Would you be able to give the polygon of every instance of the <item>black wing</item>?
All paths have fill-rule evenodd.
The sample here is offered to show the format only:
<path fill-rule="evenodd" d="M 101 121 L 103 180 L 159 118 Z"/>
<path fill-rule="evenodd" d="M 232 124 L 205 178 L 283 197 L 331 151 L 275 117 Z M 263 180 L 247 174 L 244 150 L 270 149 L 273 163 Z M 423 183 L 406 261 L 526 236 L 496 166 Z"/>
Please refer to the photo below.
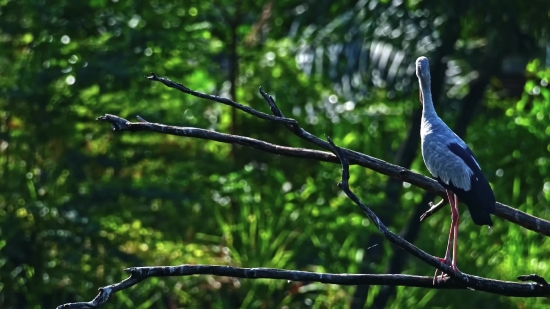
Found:
<path fill-rule="evenodd" d="M 481 170 L 479 165 L 473 153 L 470 148 L 466 146 L 466 148 L 465 148 L 460 145 L 456 143 L 452 143 L 446 146 L 450 149 L 450 151 L 463 160 L 468 167 L 474 172 L 474 176 L 477 173 L 481 173 Z"/>
<path fill-rule="evenodd" d="M 489 184 L 481 170 L 473 153 L 466 145 L 466 149 L 457 143 L 452 143 L 447 146 L 450 151 L 463 160 L 466 165 L 474 172 L 470 179 L 471 187 L 468 191 L 455 187 L 452 183 L 446 184 L 438 179 L 441 185 L 458 196 L 459 200 L 466 204 L 468 206 L 473 222 L 478 225 L 493 225 L 489 214 L 494 214 L 496 210 L 495 207 L 496 200 L 493 192 Z"/>

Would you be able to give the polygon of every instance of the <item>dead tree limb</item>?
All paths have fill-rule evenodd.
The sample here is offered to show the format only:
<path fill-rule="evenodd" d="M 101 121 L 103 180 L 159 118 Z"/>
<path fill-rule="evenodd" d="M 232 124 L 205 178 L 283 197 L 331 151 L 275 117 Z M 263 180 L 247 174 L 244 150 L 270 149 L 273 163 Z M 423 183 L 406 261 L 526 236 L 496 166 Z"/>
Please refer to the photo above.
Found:
<path fill-rule="evenodd" d="M 480 290 L 498 295 L 522 297 L 547 297 L 550 293 L 548 286 L 540 283 L 520 283 L 487 279 L 472 276 L 468 276 L 472 281 L 467 284 L 452 280 L 446 280 L 434 286 L 432 282 L 433 277 L 395 274 L 396 275 L 386 274 L 381 275 L 373 274 L 335 274 L 264 268 L 242 268 L 230 266 L 210 265 L 181 265 L 175 266 L 136 267 L 125 269 L 131 276 L 118 283 L 99 288 L 99 293 L 92 301 L 86 302 L 69 303 L 58 306 L 56 309 L 96 308 L 106 303 L 111 296 L 117 292 L 127 289 L 150 277 L 186 276 L 197 275 L 209 275 L 249 279 L 271 279 L 286 280 L 298 282 L 318 282 L 327 284 L 350 285 L 360 285 L 364 284 L 377 285 L 388 285 L 442 289 L 472 289 L 472 282 Z"/>
<path fill-rule="evenodd" d="M 310 159 L 334 163 L 338 163 L 338 159 L 333 154 L 312 149 L 288 147 L 273 144 L 263 141 L 242 136 L 226 134 L 198 128 L 169 126 L 145 121 L 135 123 L 114 115 L 98 116 L 98 120 L 106 121 L 112 124 L 113 130 L 118 131 L 153 131 L 159 133 L 213 140 L 226 143 L 234 143 L 255 148 L 264 151 L 280 155 Z M 302 128 L 296 120 L 285 117 L 275 103 L 274 99 L 260 88 L 260 93 L 268 103 L 272 112 L 275 116 L 269 115 L 228 99 L 191 90 L 181 84 L 151 73 L 147 78 L 151 80 L 161 82 L 167 86 L 197 97 L 228 105 L 243 111 L 251 115 L 267 120 L 283 124 L 299 137 L 324 149 L 331 151 L 331 147 L 329 143 L 308 132 Z M 446 200 L 446 194 L 444 188 L 432 178 L 414 172 L 410 170 L 349 149 L 342 149 L 351 164 L 359 165 L 396 179 L 409 183 L 426 191 L 435 193 Z M 550 237 L 550 221 L 533 216 L 501 203 L 497 202 L 495 215 L 525 228 Z M 421 220 L 427 218 L 442 208 L 445 203 L 439 203 L 421 216 Z"/>

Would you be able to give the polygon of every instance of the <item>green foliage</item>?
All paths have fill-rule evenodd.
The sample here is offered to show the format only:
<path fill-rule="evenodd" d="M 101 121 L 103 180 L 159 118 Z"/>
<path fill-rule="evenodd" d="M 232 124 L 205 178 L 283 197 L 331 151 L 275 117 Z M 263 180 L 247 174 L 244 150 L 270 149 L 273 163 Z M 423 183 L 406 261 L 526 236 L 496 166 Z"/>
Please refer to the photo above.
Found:
<path fill-rule="evenodd" d="M 453 8 L 422 1 L 407 2 L 394 9 L 395 1 L 271 1 L 269 25 L 257 29 L 268 3 L 260 1 L 208 1 L 59 1 L 55 3 L 0 0 L 0 308 L 46 308 L 73 301 L 91 301 L 98 288 L 125 279 L 124 267 L 150 265 L 209 264 L 295 269 L 339 273 L 357 273 L 371 252 L 364 245 L 378 230 L 338 189 L 339 165 L 276 156 L 218 142 L 148 133 L 115 133 L 94 118 L 108 112 L 132 120 L 138 114 L 149 121 L 235 133 L 289 146 L 312 147 L 282 126 L 233 111 L 229 107 L 186 95 L 144 78 L 151 71 L 200 91 L 228 97 L 267 113 L 270 109 L 257 92 L 259 85 L 273 96 L 286 116 L 295 118 L 314 135 L 331 135 L 338 144 L 391 162 L 406 136 L 412 110 L 418 106 L 414 83 L 406 70 L 408 63 L 396 64 L 398 75 L 365 75 L 372 62 L 365 67 L 346 65 L 355 56 L 333 46 L 367 46 L 375 38 L 392 44 L 412 60 L 424 34 L 437 40 L 442 34 L 437 24 L 421 27 L 436 14 L 444 19 L 453 15 Z M 528 63 L 526 89 L 519 100 L 499 97 L 499 83 L 493 82 L 466 136 L 495 189 L 498 200 L 540 217 L 550 218 L 549 138 L 550 72 L 538 59 Z M 152 278 L 111 298 L 105 308 L 344 308 L 349 306 L 354 287 L 200 276 L 180 278 Z M 490 231 L 473 225 L 465 213 L 460 227 L 459 268 L 468 273 L 511 281 L 518 274 L 548 273 L 548 239 L 499 219 Z M 467 6 L 457 52 L 453 56 L 460 69 L 475 67 L 479 44 L 506 34 L 500 19 L 486 27 L 483 13 L 495 8 L 512 13 L 537 41 L 545 38 L 542 17 L 549 12 L 546 2 L 535 2 L 529 7 L 512 0 L 488 2 L 479 8 Z M 497 308 L 545 308 L 547 299 L 514 299 L 467 291 L 441 291 L 400 287 L 386 308 L 457 308 L 463 306 Z M 386 176 L 352 165 L 350 183 L 354 191 L 376 211 L 383 211 Z M 416 245 L 436 256 L 443 252 L 449 227 L 448 210 L 443 210 L 424 223 Z M 424 192 L 405 183 L 391 230 L 402 230 Z M 374 30 L 386 27 L 404 29 L 408 25 L 422 32 L 403 41 L 404 32 L 391 40 Z M 452 122 L 456 114 L 456 96 L 449 95 L 440 104 L 442 117 Z M 413 259 L 405 265 L 405 273 L 431 275 L 434 270 Z M 328 60 L 308 72 L 308 51 L 323 48 L 311 61 Z M 470 91 L 462 82 L 450 82 L 446 89 L 459 87 L 458 95 Z M 412 168 L 427 174 L 418 152 Z M 239 62 L 234 88 L 230 85 L 234 58 Z M 381 243 L 385 263 L 395 248 Z M 382 72 L 389 72 L 397 53 L 391 53 L 387 67 L 377 67 Z M 373 286 L 366 303 L 369 307 L 380 289 Z M 373 272 L 384 273 L 386 263 L 372 265 Z M 345 87 L 359 73 L 361 82 Z M 453 81 L 461 81 L 465 74 L 453 76 Z M 430 53 L 436 45 L 419 49 Z"/>

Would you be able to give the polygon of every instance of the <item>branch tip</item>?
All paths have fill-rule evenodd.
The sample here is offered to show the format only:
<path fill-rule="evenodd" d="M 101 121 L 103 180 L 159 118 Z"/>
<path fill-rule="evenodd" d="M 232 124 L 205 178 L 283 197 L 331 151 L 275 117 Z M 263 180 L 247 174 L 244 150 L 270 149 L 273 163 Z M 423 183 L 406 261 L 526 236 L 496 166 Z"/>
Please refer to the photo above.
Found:
<path fill-rule="evenodd" d="M 96 118 L 96 120 L 103 121 L 110 123 L 113 130 L 113 131 L 117 131 L 130 130 L 132 123 L 125 119 L 121 117 L 115 115 L 107 114 L 103 115 L 105 116 L 100 116 Z"/>
<path fill-rule="evenodd" d="M 149 121 L 145 120 L 145 119 L 138 115 L 135 117 L 142 122 L 149 123 Z"/>
<path fill-rule="evenodd" d="M 531 281 L 541 285 L 547 288 L 548 288 L 549 284 L 548 283 L 542 276 L 535 274 L 531 274 L 529 275 L 521 275 L 517 277 L 518 280 L 523 281 Z"/>
<path fill-rule="evenodd" d="M 433 202 L 430 202 L 429 204 L 430 208 L 420 216 L 420 220 L 421 222 L 434 214 L 441 209 L 446 205 L 447 201 L 446 199 L 442 199 L 440 202 L 434 205 Z"/>

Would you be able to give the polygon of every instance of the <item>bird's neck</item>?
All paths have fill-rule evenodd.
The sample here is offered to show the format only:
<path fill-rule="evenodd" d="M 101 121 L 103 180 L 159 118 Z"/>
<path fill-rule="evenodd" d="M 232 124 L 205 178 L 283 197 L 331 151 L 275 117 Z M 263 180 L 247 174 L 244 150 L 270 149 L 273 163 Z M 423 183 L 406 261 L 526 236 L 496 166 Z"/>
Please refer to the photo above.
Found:
<path fill-rule="evenodd" d="M 434 108 L 433 103 L 427 103 L 427 100 L 424 100 L 423 109 L 423 110 L 422 114 L 424 118 L 428 118 L 437 117 L 437 114 Z"/>
<path fill-rule="evenodd" d="M 422 97 L 423 115 L 422 113 L 423 118 L 433 118 L 433 117 L 437 118 L 437 114 L 434 108 L 432 96 L 431 92 L 431 88 L 429 75 L 424 74 L 424 75 L 419 76 L 419 82 L 420 90 Z"/>
<path fill-rule="evenodd" d="M 438 117 L 434 107 L 433 102 L 431 95 L 431 93 L 424 90 L 422 94 L 423 98 L 423 102 L 422 107 L 423 105 L 423 110 L 422 114 L 423 118 L 428 118 L 426 119 L 433 118 L 437 118 Z"/>

